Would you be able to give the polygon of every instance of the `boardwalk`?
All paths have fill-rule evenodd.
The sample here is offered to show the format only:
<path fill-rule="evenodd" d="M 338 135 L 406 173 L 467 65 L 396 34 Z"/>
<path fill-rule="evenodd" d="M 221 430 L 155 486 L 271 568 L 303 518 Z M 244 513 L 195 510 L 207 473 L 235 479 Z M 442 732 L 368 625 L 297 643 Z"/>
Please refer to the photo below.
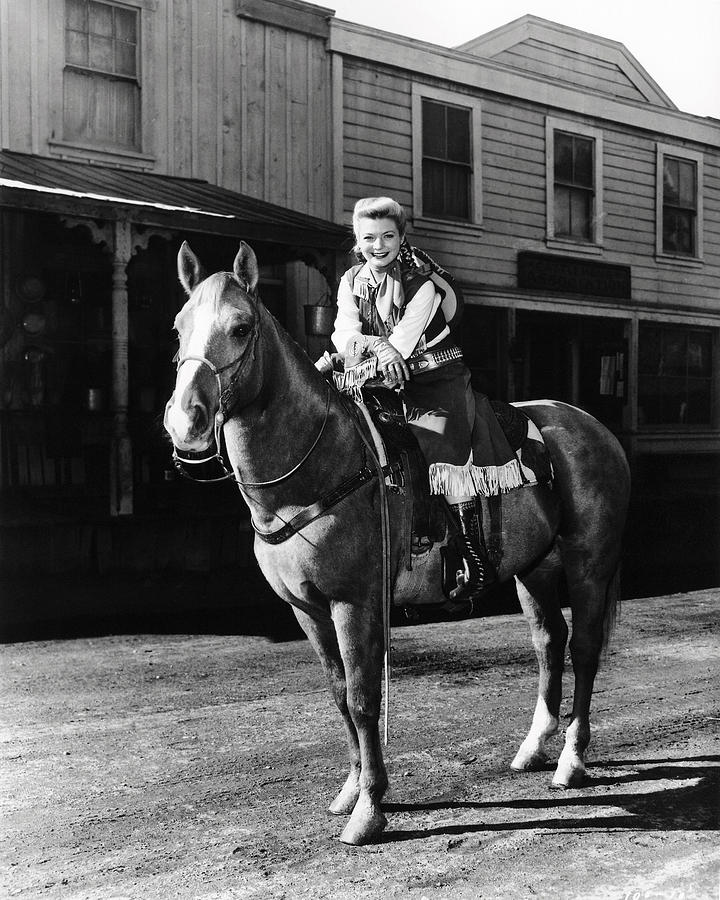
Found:
<path fill-rule="evenodd" d="M 396 629 L 387 808 L 390 822 L 382 844 L 352 849 L 336 841 L 343 822 L 324 813 L 342 779 L 345 757 L 339 722 L 311 649 L 304 640 L 274 644 L 260 637 L 164 635 L 130 636 L 8 644 L 0 649 L 2 730 L 1 896 L 71 900 L 226 898 L 472 900 L 479 898 L 718 898 L 719 692 L 718 590 L 625 602 L 608 657 L 597 681 L 589 787 L 560 793 L 549 790 L 550 772 L 513 776 L 506 767 L 530 719 L 535 690 L 534 657 L 522 616 Z"/>

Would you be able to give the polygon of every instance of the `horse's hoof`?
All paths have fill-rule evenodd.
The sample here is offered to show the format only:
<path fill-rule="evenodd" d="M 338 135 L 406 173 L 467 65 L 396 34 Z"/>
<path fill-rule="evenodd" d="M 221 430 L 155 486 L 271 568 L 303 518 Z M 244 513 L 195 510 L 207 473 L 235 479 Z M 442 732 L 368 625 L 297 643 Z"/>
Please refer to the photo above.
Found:
<path fill-rule="evenodd" d="M 514 771 L 521 772 L 540 771 L 546 766 L 548 758 L 546 754 L 541 751 L 537 751 L 529 754 L 518 753 L 510 765 L 510 768 Z"/>
<path fill-rule="evenodd" d="M 581 788 L 586 785 L 588 780 L 587 775 L 584 769 L 577 768 L 571 770 L 567 773 L 563 774 L 556 772 L 551 784 L 551 788 L 556 790 Z"/>
<path fill-rule="evenodd" d="M 333 815 L 348 815 L 352 814 L 360 794 L 359 777 L 351 773 L 342 788 L 328 808 L 328 812 Z"/>
<path fill-rule="evenodd" d="M 371 843 L 379 838 L 387 824 L 387 817 L 381 812 L 377 812 L 368 819 L 360 823 L 350 820 L 341 834 L 339 840 L 347 845 L 359 846 Z"/>
<path fill-rule="evenodd" d="M 342 791 L 333 801 L 328 808 L 328 813 L 335 816 L 350 815 L 353 811 L 357 799 L 357 795 L 353 797 L 345 797 Z"/>

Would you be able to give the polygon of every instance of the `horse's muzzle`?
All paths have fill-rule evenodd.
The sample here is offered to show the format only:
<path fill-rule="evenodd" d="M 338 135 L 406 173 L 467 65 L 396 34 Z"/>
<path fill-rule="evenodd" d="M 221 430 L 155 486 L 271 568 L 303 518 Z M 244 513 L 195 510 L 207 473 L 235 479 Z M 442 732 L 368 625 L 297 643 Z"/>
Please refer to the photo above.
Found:
<path fill-rule="evenodd" d="M 209 417 L 207 410 L 198 405 L 191 406 L 189 410 L 185 410 L 175 402 L 175 395 L 166 403 L 163 424 L 175 447 L 189 453 L 202 453 L 212 446 L 214 438 L 213 429 L 213 424 Z"/>
<path fill-rule="evenodd" d="M 173 396 L 165 407 L 164 426 L 173 443 L 173 464 L 179 473 L 190 480 L 203 483 L 221 481 L 234 478 L 234 474 L 227 466 L 220 452 L 219 441 L 221 434 L 221 418 L 216 416 L 215 427 L 208 427 L 208 418 L 206 413 L 189 415 L 182 410 L 177 410 Z M 203 426 L 201 433 L 197 435 L 197 424 Z"/>

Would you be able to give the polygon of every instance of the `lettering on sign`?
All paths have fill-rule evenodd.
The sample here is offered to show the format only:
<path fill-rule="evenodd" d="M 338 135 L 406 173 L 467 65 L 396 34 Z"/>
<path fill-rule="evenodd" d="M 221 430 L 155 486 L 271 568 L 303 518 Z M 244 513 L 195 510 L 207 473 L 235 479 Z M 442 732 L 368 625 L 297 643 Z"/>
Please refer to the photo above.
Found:
<path fill-rule="evenodd" d="M 631 270 L 629 266 L 618 265 L 525 251 L 518 253 L 518 287 L 523 289 L 547 291 L 623 299 L 631 299 Z"/>

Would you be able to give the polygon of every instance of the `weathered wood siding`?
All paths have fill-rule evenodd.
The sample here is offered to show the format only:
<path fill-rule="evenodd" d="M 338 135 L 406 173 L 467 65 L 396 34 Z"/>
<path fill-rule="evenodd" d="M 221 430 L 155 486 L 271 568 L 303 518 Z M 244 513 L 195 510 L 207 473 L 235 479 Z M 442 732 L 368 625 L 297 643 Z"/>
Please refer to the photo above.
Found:
<path fill-rule="evenodd" d="M 720 153 L 714 148 L 671 140 L 660 133 L 656 135 L 529 103 L 481 93 L 482 107 L 483 226 L 416 227 L 413 232 L 419 242 L 469 286 L 484 286 L 498 290 L 515 288 L 518 250 L 546 251 L 546 218 L 545 117 L 555 115 L 601 130 L 604 139 L 603 170 L 604 238 L 601 261 L 632 266 L 633 302 L 640 305 L 717 312 L 717 280 L 720 267 Z M 344 67 L 344 171 L 345 217 L 349 222 L 353 203 L 362 196 L 388 193 L 412 210 L 411 100 L 412 76 L 400 70 L 347 58 Z M 673 144 L 704 153 L 704 261 L 703 265 L 656 261 L 656 143 Z M 432 86 L 448 89 L 453 86 L 437 81 Z M 459 104 L 464 91 L 457 91 Z"/>
<path fill-rule="evenodd" d="M 544 76 L 553 78 L 591 90 L 609 94 L 620 98 L 639 101 L 646 99 L 638 88 L 616 64 L 575 50 L 570 50 L 533 38 L 529 38 L 521 43 L 492 57 L 494 61 L 502 63 Z"/>
<path fill-rule="evenodd" d="M 135 165 L 164 174 L 201 179 L 309 214 L 329 219 L 332 215 L 330 62 L 322 38 L 242 18 L 236 14 L 234 0 L 126 0 L 141 11 L 142 151 L 138 159 L 112 159 L 115 164 Z M 64 23 L 62 0 L 0 0 L 0 143 L 8 149 L 42 154 L 74 152 L 51 144 L 62 139 L 62 86 Z"/>

